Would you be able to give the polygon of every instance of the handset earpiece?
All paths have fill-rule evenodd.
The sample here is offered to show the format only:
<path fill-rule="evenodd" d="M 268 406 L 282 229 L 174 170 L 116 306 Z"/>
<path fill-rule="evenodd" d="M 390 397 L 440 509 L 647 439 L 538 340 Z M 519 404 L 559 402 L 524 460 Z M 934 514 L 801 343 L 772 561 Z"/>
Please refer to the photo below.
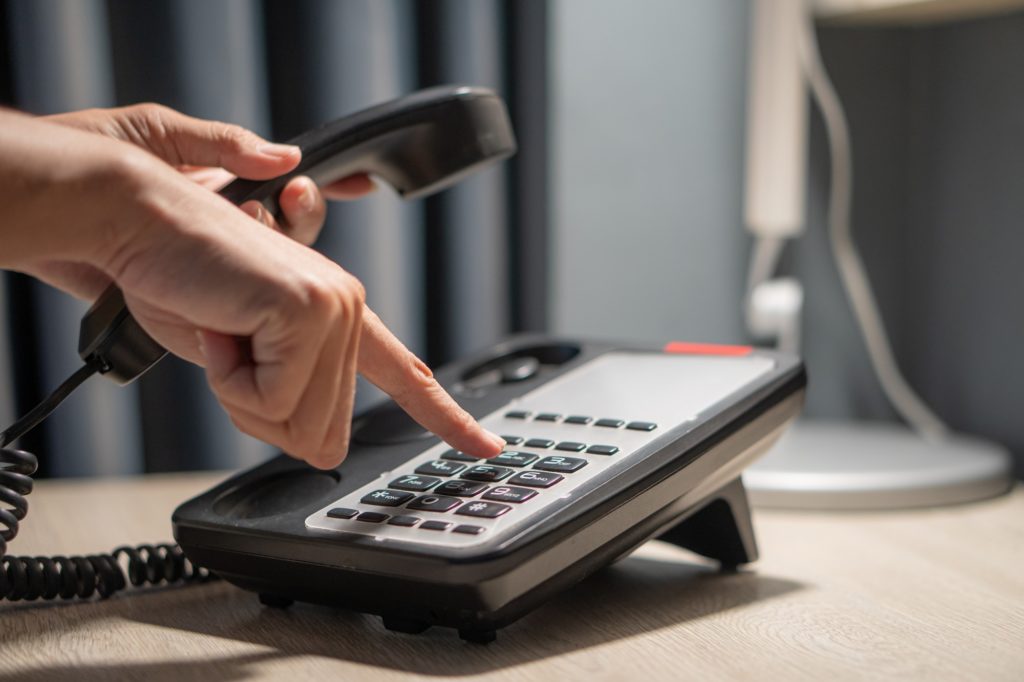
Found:
<path fill-rule="evenodd" d="M 292 172 L 266 181 L 234 180 L 219 193 L 237 205 L 256 199 L 273 214 L 279 214 L 278 197 L 285 185 L 295 176 L 305 175 L 321 186 L 357 173 L 371 173 L 393 186 L 404 199 L 419 198 L 447 188 L 474 171 L 512 155 L 517 147 L 504 101 L 490 89 L 464 86 L 444 86 L 427 89 L 369 108 L 304 133 L 288 142 L 302 149 L 302 161 Z M 165 356 L 167 351 L 148 335 L 128 311 L 121 291 L 112 284 L 85 314 L 80 325 L 79 353 L 84 361 L 97 364 L 105 375 L 122 385 L 133 381 Z"/>

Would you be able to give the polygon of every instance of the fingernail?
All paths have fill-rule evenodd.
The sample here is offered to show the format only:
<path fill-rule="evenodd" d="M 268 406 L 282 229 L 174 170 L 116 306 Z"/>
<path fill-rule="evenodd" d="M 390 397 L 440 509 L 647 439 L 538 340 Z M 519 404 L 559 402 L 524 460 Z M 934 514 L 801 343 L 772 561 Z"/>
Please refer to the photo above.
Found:
<path fill-rule="evenodd" d="M 204 342 L 202 333 L 198 330 L 194 333 L 196 334 L 197 348 L 200 355 L 205 363 L 206 357 L 206 350 Z"/>
<path fill-rule="evenodd" d="M 277 158 L 285 158 L 301 152 L 296 145 L 280 144 L 274 143 L 265 145 L 259 149 L 259 153 Z"/>
<path fill-rule="evenodd" d="M 303 189 L 298 199 L 300 207 L 305 211 L 313 211 L 317 204 L 316 187 L 312 181 L 307 182 L 303 183 Z"/>
<path fill-rule="evenodd" d="M 494 433 L 489 431 L 485 430 L 485 432 L 494 444 L 502 450 L 506 446 L 506 442 L 501 437 Z"/>

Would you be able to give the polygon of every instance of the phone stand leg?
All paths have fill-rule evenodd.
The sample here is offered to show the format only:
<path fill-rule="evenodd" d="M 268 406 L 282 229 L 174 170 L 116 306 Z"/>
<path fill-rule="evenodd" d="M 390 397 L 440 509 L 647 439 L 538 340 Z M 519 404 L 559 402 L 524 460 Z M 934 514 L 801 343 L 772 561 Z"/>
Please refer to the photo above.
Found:
<path fill-rule="evenodd" d="M 705 505 L 657 538 L 662 541 L 670 543 L 720 562 L 723 571 L 733 571 L 740 565 L 755 561 L 758 556 L 747 495 L 741 479 L 736 478 L 707 499 Z"/>
<path fill-rule="evenodd" d="M 268 607 L 285 609 L 291 606 L 295 602 L 292 599 L 274 594 L 262 592 L 260 592 L 258 596 L 261 604 Z"/>

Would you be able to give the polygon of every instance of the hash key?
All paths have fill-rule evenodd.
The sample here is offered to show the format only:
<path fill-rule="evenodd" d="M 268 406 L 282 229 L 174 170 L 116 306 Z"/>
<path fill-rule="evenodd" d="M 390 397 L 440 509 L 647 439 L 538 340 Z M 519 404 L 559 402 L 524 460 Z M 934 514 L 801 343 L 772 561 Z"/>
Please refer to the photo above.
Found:
<path fill-rule="evenodd" d="M 587 461 L 581 458 L 558 456 L 549 456 L 536 463 L 533 468 L 546 471 L 563 472 L 574 472 L 586 466 Z"/>
<path fill-rule="evenodd" d="M 496 518 L 510 511 L 511 507 L 501 504 L 485 502 L 471 502 L 456 510 L 455 514 L 487 518 Z"/>

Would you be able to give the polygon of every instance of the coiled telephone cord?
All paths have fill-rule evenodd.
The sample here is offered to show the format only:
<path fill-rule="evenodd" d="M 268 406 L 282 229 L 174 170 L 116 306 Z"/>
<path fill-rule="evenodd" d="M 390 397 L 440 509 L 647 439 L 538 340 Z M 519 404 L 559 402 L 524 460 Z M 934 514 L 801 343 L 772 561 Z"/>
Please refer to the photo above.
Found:
<path fill-rule="evenodd" d="M 20 600 L 89 598 L 95 595 L 106 598 L 130 584 L 136 586 L 182 583 L 204 582 L 215 577 L 206 570 L 191 563 L 176 544 L 141 545 L 137 547 L 123 546 L 108 554 L 43 557 L 7 556 L 8 543 L 17 535 L 20 522 L 25 518 L 28 508 L 26 497 L 33 489 L 32 475 L 37 470 L 38 460 L 32 453 L 6 446 L 40 423 L 84 381 L 104 369 L 96 362 L 90 362 L 79 369 L 36 407 L 0 434 L 0 598 L 12 601 Z"/>

